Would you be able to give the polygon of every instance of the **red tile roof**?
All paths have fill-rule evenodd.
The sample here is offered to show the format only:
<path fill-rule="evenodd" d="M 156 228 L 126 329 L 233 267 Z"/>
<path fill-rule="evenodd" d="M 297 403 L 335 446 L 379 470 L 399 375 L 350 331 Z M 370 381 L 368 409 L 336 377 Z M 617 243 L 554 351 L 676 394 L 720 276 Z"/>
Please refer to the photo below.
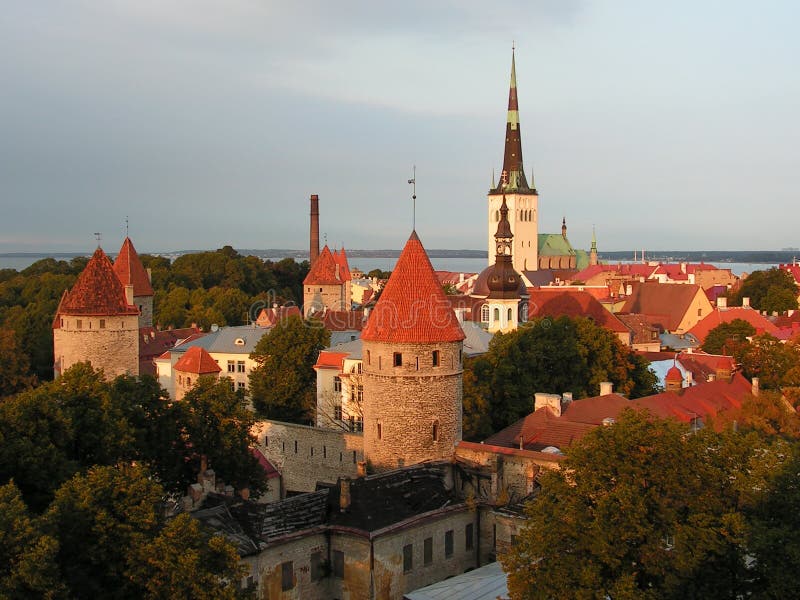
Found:
<path fill-rule="evenodd" d="M 139 315 L 137 307 L 127 304 L 124 287 L 115 273 L 111 261 L 99 246 L 68 293 L 62 300 L 59 309 L 59 314 L 72 315 L 93 315 L 104 316 Z"/>
<path fill-rule="evenodd" d="M 134 296 L 153 296 L 154 292 L 149 278 L 130 239 L 126 236 L 119 253 L 114 262 L 114 270 L 123 285 L 133 285 L 134 291 Z"/>
<path fill-rule="evenodd" d="M 800 265 L 794 264 L 782 264 L 779 268 L 790 273 L 794 278 L 796 284 L 800 286 Z"/>
<path fill-rule="evenodd" d="M 561 316 L 576 317 L 580 316 L 590 318 L 600 325 L 616 333 L 630 334 L 630 329 L 608 310 L 595 298 L 587 292 L 573 290 L 565 291 L 558 288 L 531 288 L 530 293 L 528 314 L 532 317 L 547 317 L 556 318 Z"/>
<path fill-rule="evenodd" d="M 416 233 L 412 232 L 379 299 L 362 332 L 362 339 L 366 341 L 393 342 L 416 342 L 421 343 L 462 341 L 465 336 L 462 329 L 435 273 L 429 258 Z"/>
<path fill-rule="evenodd" d="M 775 336 L 779 328 L 768 319 L 755 310 L 750 308 L 738 307 L 730 307 L 724 309 L 716 308 L 708 315 L 689 330 L 702 344 L 711 330 L 724 323 L 729 323 L 735 319 L 741 319 L 751 324 L 756 330 L 760 330 Z"/>
<path fill-rule="evenodd" d="M 667 372 L 665 378 L 665 382 L 681 382 L 682 384 L 683 378 L 682 373 L 678 367 L 674 365 Z"/>
<path fill-rule="evenodd" d="M 256 325 L 260 327 L 271 327 L 278 323 L 279 321 L 287 319 L 292 316 L 297 316 L 302 318 L 302 314 L 299 307 L 295 306 L 278 306 L 280 307 L 266 308 L 262 309 L 257 318 Z"/>
<path fill-rule="evenodd" d="M 200 375 L 205 374 L 211 374 L 220 372 L 221 368 L 206 350 L 199 346 L 191 346 L 174 365 L 174 369 L 178 371 Z"/>
<path fill-rule="evenodd" d="M 340 267 L 340 272 L 344 280 L 347 281 L 351 280 L 352 276 L 350 271 L 346 253 L 343 246 L 340 251 L 334 251 L 333 255 L 336 262 Z"/>
<path fill-rule="evenodd" d="M 313 368 L 316 369 L 336 369 L 341 370 L 344 359 L 350 354 L 348 353 L 337 352 L 322 350 L 319 355 L 316 363 Z"/>
<path fill-rule="evenodd" d="M 647 316 L 652 324 L 659 325 L 667 331 L 674 331 L 680 324 L 698 293 L 703 291 L 697 285 L 687 284 L 663 284 L 655 282 L 647 282 L 634 285 L 631 296 L 627 299 L 620 312 L 625 313 L 637 313 Z"/>
<path fill-rule="evenodd" d="M 529 450 L 541 450 L 549 446 L 554 446 L 560 449 L 567 447 L 595 428 L 592 424 L 573 422 L 561 417 L 557 417 L 549 408 L 545 407 L 534 412 L 485 440 L 485 444 L 519 448 Z"/>
<path fill-rule="evenodd" d="M 308 274 L 303 281 L 304 285 L 341 285 L 346 279 L 344 270 L 341 265 L 341 259 L 336 259 L 326 244 L 320 254 L 314 262 Z"/>
<path fill-rule="evenodd" d="M 266 479 L 270 479 L 281 476 L 279 472 L 276 468 L 259 449 L 251 448 L 251 452 L 256 459 L 258 460 L 259 464 L 265 473 Z"/>
<path fill-rule="evenodd" d="M 562 417 L 571 421 L 576 422 L 597 425 L 602 425 L 605 418 L 614 417 L 624 408 L 630 406 L 630 400 L 621 395 L 612 393 L 607 395 L 573 401 L 567 405 L 566 409 L 562 412 Z"/>
<path fill-rule="evenodd" d="M 321 320 L 324 328 L 329 331 L 361 331 L 364 326 L 364 310 L 347 311 L 341 310 L 326 310 L 322 315 L 311 315 Z"/>

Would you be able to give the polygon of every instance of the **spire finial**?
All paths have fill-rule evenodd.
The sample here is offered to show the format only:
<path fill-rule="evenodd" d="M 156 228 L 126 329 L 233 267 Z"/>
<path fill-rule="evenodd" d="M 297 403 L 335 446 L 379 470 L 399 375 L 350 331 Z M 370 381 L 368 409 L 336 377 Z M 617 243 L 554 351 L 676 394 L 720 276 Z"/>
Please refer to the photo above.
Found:
<path fill-rule="evenodd" d="M 416 167 L 417 166 L 413 165 L 412 170 L 412 178 L 408 180 L 408 184 L 412 184 L 412 231 L 415 231 L 415 215 L 416 193 L 415 189 L 416 179 Z"/>
<path fill-rule="evenodd" d="M 93 234 L 97 242 L 98 247 L 100 247 L 100 244 L 102 236 L 101 232 L 94 232 L 94 234 Z"/>
<path fill-rule="evenodd" d="M 324 240 L 324 245 L 327 246 L 327 233 L 325 233 L 323 234 Z"/>
<path fill-rule="evenodd" d="M 125 221 L 125 226 L 126 238 L 129 237 L 129 219 L 127 215 L 126 214 Z"/>

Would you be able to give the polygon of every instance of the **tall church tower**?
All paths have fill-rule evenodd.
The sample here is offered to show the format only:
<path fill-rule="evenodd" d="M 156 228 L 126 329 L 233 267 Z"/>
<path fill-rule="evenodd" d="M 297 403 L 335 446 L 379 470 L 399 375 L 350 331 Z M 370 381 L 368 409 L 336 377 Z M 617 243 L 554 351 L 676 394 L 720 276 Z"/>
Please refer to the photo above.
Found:
<path fill-rule="evenodd" d="M 487 303 L 489 311 L 488 331 L 493 332 L 501 331 L 505 332 L 515 330 L 520 322 L 525 320 L 525 309 L 520 292 L 521 282 L 520 275 L 514 270 L 512 258 L 513 238 L 508 217 L 509 210 L 504 196 L 500 209 L 500 219 L 495 236 L 495 264 L 487 282 L 489 293 L 487 297 Z"/>
<path fill-rule="evenodd" d="M 488 194 L 487 245 L 490 266 L 492 264 L 495 245 L 494 234 L 500 220 L 500 207 L 505 195 L 509 212 L 508 220 L 514 240 L 513 256 L 513 267 L 518 272 L 538 270 L 538 194 L 532 180 L 529 186 L 524 171 L 518 105 L 514 52 L 512 48 L 512 60 L 503 167 L 499 185 L 491 189 Z"/>
<path fill-rule="evenodd" d="M 462 435 L 462 343 L 465 336 L 417 234 L 413 232 L 405 246 L 389 279 L 362 332 L 364 451 L 365 458 L 376 471 L 387 470 L 428 460 L 449 459 Z"/>

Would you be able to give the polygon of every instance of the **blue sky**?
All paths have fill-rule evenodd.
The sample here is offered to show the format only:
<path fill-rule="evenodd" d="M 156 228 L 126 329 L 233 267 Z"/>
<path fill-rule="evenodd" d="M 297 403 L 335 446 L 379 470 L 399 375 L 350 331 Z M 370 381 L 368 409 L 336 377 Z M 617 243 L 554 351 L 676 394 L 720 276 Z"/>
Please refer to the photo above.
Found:
<path fill-rule="evenodd" d="M 309 194 L 320 194 L 321 229 L 331 243 L 352 248 L 400 248 L 412 225 L 408 180 L 417 164 L 417 230 L 427 248 L 485 248 L 485 195 L 494 169 L 501 168 L 511 44 L 515 39 L 524 158 L 528 174 L 532 167 L 540 194 L 540 231 L 557 231 L 565 215 L 573 245 L 587 248 L 595 224 L 600 249 L 769 249 L 800 245 L 796 222 L 800 160 L 800 46 L 795 2 L 512 1 L 412 0 L 406 2 L 207 0 L 9 0 L 0 25 L 0 251 L 92 250 L 95 230 L 103 232 L 104 246 L 114 252 L 123 238 L 125 216 L 130 218 L 130 233 L 140 252 L 231 245 L 240 248 L 307 248 Z"/>

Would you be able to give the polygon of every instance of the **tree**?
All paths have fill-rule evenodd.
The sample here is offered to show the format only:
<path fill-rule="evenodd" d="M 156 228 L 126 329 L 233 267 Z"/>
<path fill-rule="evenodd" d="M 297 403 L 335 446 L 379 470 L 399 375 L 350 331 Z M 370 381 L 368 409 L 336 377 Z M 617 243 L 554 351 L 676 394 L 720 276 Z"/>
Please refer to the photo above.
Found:
<path fill-rule="evenodd" d="M 220 536 L 211 536 L 202 530 L 199 522 L 186 514 L 181 514 L 167 524 L 156 537 L 138 549 L 136 560 L 131 567 L 131 578 L 145 591 L 143 598 L 167 600 L 180 597 L 200 600 L 239 599 L 253 597 L 253 590 L 242 590 L 238 583 L 247 573 L 247 567 L 242 564 L 234 546 Z"/>
<path fill-rule="evenodd" d="M 267 488 L 263 470 L 250 450 L 256 441 L 251 432 L 255 419 L 242 394 L 232 390 L 230 380 L 226 378 L 219 380 L 209 377 L 201 377 L 193 388 L 186 394 L 181 402 L 174 405 L 180 412 L 180 421 L 187 440 L 185 462 L 194 478 L 200 470 L 201 460 L 204 455 L 218 475 L 226 481 L 239 488 L 248 487 L 256 497 Z"/>
<path fill-rule="evenodd" d="M 30 373 L 29 357 L 18 347 L 15 332 L 7 329 L 0 329 L 0 398 L 12 395 L 29 388 L 35 384 L 36 379 Z"/>
<path fill-rule="evenodd" d="M 780 312 L 798 308 L 797 298 L 798 289 L 790 272 L 774 267 L 768 270 L 754 271 L 744 280 L 736 296 L 735 303 L 741 304 L 743 298 L 750 298 L 750 305 L 759 310 L 776 311 Z"/>
<path fill-rule="evenodd" d="M 258 364 L 250 373 L 250 391 L 254 407 L 264 417 L 288 422 L 307 423 L 313 419 L 316 396 L 316 377 L 313 368 L 320 351 L 330 344 L 330 335 L 317 320 L 308 321 L 292 316 L 276 324 L 258 343 L 251 357 Z"/>
<path fill-rule="evenodd" d="M 20 492 L 12 480 L 7 484 L 0 487 L 0 597 L 7 598 L 39 597 L 44 598 L 56 598 L 64 596 L 65 592 L 55 560 L 58 550 L 58 543 L 54 538 L 42 534 L 37 524 L 31 517 Z"/>
<path fill-rule="evenodd" d="M 526 415 L 533 409 L 532 400 L 536 392 L 564 393 L 571 392 L 576 399 L 599 393 L 600 382 L 612 381 L 618 393 L 635 397 L 651 394 L 657 391 L 657 379 L 647 363 L 628 348 L 611 332 L 587 319 L 560 317 L 539 319 L 526 323 L 513 332 L 495 335 L 486 354 L 479 359 L 465 362 L 464 414 L 466 419 L 464 426 L 465 436 L 473 437 L 488 430 L 497 431 Z M 488 402 L 489 411 L 481 409 Z"/>
<path fill-rule="evenodd" d="M 775 390 L 780 389 L 784 386 L 796 386 L 800 384 L 800 346 L 793 343 L 782 343 L 768 333 L 753 337 L 750 343 L 742 346 L 737 357 L 741 363 L 743 374 L 748 378 L 758 377 L 761 388 Z"/>
<path fill-rule="evenodd" d="M 140 468 L 129 466 L 123 468 L 111 467 L 93 467 L 85 474 L 78 474 L 59 488 L 52 504 L 44 517 L 44 531 L 60 542 L 56 561 L 71 595 L 77 598 L 129 598 L 138 596 L 138 587 L 132 583 L 127 575 L 136 549 L 155 536 L 161 524 L 157 508 L 164 491 Z"/>
<path fill-rule="evenodd" d="M 709 354 L 723 354 L 733 355 L 735 349 L 746 343 L 748 338 L 756 334 L 756 329 L 748 322 L 742 319 L 733 319 L 732 321 L 720 324 L 709 332 L 702 345 L 702 349 Z"/>
<path fill-rule="evenodd" d="M 708 429 L 691 436 L 678 422 L 652 419 L 645 413 L 625 410 L 615 425 L 598 428 L 569 448 L 561 470 L 547 473 L 541 479 L 541 493 L 526 507 L 527 521 L 514 548 L 500 555 L 513 598 L 686 598 L 737 597 L 752 579 L 747 572 L 747 526 L 744 511 L 758 500 L 771 475 L 786 459 L 786 445 L 780 442 L 767 443 L 756 435 L 729 433 L 718 435 Z"/>

